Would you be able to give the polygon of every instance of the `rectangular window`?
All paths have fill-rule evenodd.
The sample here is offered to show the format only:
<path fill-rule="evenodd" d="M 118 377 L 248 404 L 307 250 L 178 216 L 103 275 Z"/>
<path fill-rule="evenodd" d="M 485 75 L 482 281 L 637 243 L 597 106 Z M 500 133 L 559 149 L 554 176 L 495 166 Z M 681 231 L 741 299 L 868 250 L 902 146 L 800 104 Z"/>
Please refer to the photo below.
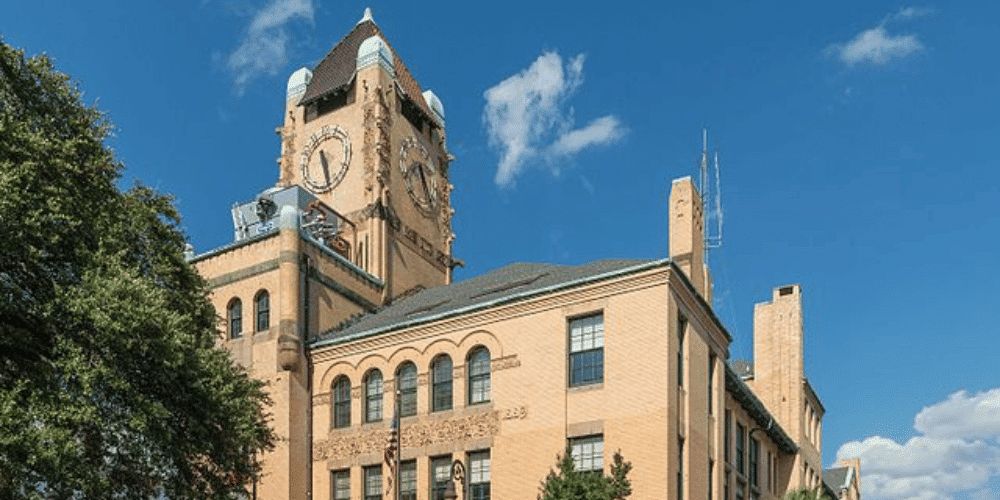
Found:
<path fill-rule="evenodd" d="M 745 428 L 742 424 L 738 423 L 736 425 L 736 440 L 735 444 L 736 462 L 736 468 L 739 474 L 744 475 L 746 474 L 745 435 Z"/>
<path fill-rule="evenodd" d="M 730 472 L 727 467 L 724 479 L 724 495 L 723 500 L 729 500 L 730 498 L 731 480 L 731 476 Z"/>
<path fill-rule="evenodd" d="M 678 340 L 677 363 L 677 373 L 678 385 L 683 387 L 684 383 L 683 356 L 685 335 L 687 327 L 687 319 L 682 315 L 678 314 L 678 322 L 677 326 L 678 330 Z"/>
<path fill-rule="evenodd" d="M 400 495 L 400 500 L 416 500 L 416 490 L 417 486 L 416 469 L 416 460 L 408 460 L 400 463 L 400 477 L 399 481 Z"/>
<path fill-rule="evenodd" d="M 777 454 L 772 456 L 772 467 L 771 471 L 772 475 L 772 492 L 776 494 L 778 491 L 778 459 Z"/>
<path fill-rule="evenodd" d="M 749 443 L 749 477 L 748 477 L 751 488 L 755 489 L 759 488 L 758 476 L 759 460 L 759 452 L 760 444 L 758 440 L 754 438 L 750 438 Z"/>
<path fill-rule="evenodd" d="M 708 414 L 710 415 L 714 414 L 714 376 L 716 361 L 716 356 L 712 353 L 709 357 L 708 366 Z"/>
<path fill-rule="evenodd" d="M 332 471 L 331 474 L 332 498 L 335 500 L 350 500 L 350 475 L 349 470 Z"/>
<path fill-rule="evenodd" d="M 574 461 L 574 466 L 577 471 L 603 473 L 603 435 L 597 435 L 578 438 L 572 438 L 570 442 L 572 457 Z"/>
<path fill-rule="evenodd" d="M 261 292 L 257 297 L 255 306 L 256 308 L 256 331 L 261 332 L 269 329 L 269 294 L 266 292 Z"/>
<path fill-rule="evenodd" d="M 678 436 L 678 461 L 677 484 L 677 500 L 683 500 L 684 497 L 683 492 L 684 488 L 683 473 L 684 451 L 684 439 Z"/>
<path fill-rule="evenodd" d="M 771 453 L 768 449 L 766 456 L 766 472 L 767 482 L 766 487 L 768 492 L 773 492 L 772 483 L 772 470 L 771 468 L 772 464 Z"/>
<path fill-rule="evenodd" d="M 416 415 L 417 407 L 417 387 L 418 383 L 416 367 L 411 363 L 406 363 L 399 371 L 397 377 L 399 394 L 398 399 L 400 417 L 406 417 Z"/>
<path fill-rule="evenodd" d="M 469 454 L 469 472 L 470 492 L 471 500 L 490 500 L 490 451 L 482 451 Z"/>
<path fill-rule="evenodd" d="M 441 355 L 432 365 L 431 375 L 432 381 L 432 411 L 440 411 L 452 409 L 453 393 L 453 375 L 451 358 L 446 355 Z"/>
<path fill-rule="evenodd" d="M 430 496 L 431 500 L 444 500 L 444 496 L 447 484 L 451 479 L 451 455 L 447 456 L 435 457 L 431 459 L 430 476 L 431 494 Z"/>
<path fill-rule="evenodd" d="M 382 494 L 382 471 L 380 465 L 364 467 L 364 500 L 381 500 Z"/>
<path fill-rule="evenodd" d="M 736 487 L 735 496 L 736 500 L 744 500 L 745 498 L 746 483 L 742 480 L 738 480 Z"/>
<path fill-rule="evenodd" d="M 726 464 L 731 464 L 731 412 L 726 409 L 724 420 L 724 459 Z"/>
<path fill-rule="evenodd" d="M 603 356 L 604 336 L 603 313 L 593 315 L 580 318 L 571 319 L 569 323 L 570 363 L 570 387 L 600 383 L 603 382 Z"/>
<path fill-rule="evenodd" d="M 468 359 L 468 389 L 469 405 L 485 403 L 489 402 L 491 398 L 491 362 L 489 350 L 481 346 L 473 350 Z"/>

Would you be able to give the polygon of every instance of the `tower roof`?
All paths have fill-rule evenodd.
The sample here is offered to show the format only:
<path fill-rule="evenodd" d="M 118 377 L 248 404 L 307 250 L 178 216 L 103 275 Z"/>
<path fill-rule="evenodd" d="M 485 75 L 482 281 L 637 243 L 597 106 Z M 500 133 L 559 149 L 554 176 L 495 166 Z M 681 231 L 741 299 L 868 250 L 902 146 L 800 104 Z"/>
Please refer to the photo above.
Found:
<path fill-rule="evenodd" d="M 366 11 L 365 17 L 341 40 L 331 50 L 313 71 L 313 77 L 300 103 L 307 104 L 349 84 L 354 79 L 356 72 L 356 58 L 361 44 L 367 39 L 373 36 L 379 36 L 386 42 L 393 54 L 396 79 L 403 93 L 410 99 L 429 117 L 433 116 L 429 107 L 422 94 L 421 87 L 408 70 L 398 54 L 371 18 L 370 13 Z"/>

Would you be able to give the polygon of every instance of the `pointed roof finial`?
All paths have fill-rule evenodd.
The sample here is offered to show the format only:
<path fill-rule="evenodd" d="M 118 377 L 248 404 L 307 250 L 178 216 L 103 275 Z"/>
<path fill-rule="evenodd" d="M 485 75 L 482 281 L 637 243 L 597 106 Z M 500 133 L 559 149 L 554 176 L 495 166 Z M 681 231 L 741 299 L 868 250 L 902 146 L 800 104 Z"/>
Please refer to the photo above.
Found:
<path fill-rule="evenodd" d="M 368 21 L 374 22 L 371 9 L 370 7 L 366 7 L 363 17 L 359 20 L 357 24 L 360 24 L 365 22 Z"/>

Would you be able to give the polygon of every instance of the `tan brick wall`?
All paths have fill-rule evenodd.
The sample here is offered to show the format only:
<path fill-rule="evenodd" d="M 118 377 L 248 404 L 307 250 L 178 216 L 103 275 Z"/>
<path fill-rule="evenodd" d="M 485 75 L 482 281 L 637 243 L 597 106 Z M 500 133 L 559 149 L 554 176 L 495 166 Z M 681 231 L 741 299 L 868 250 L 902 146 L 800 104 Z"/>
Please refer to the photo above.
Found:
<path fill-rule="evenodd" d="M 422 380 L 427 378 L 431 359 L 444 352 L 455 361 L 454 409 L 438 414 L 429 412 L 430 385 L 420 385 L 418 415 L 403 419 L 403 429 L 420 429 L 431 438 L 419 446 L 407 446 L 402 457 L 418 457 L 418 499 L 429 489 L 425 470 L 431 456 L 450 452 L 456 457 L 477 449 L 491 449 L 493 498 L 531 498 L 570 437 L 598 434 L 604 435 L 604 464 L 609 465 L 616 449 L 636 466 L 631 475 L 636 498 L 670 498 L 676 493 L 677 437 L 682 432 L 685 438 L 685 498 L 704 498 L 708 489 L 708 459 L 715 456 L 718 471 L 722 471 L 721 446 L 716 443 L 721 433 L 722 420 L 707 417 L 709 350 L 721 360 L 726 355 L 710 345 L 717 345 L 722 334 L 703 322 L 698 311 L 686 311 L 690 321 L 685 341 L 685 386 L 679 390 L 676 377 L 677 315 L 668 267 L 644 274 L 406 330 L 315 351 L 314 420 L 314 495 L 329 495 L 329 471 L 350 468 L 353 477 L 360 477 L 363 466 L 380 463 L 387 423 L 362 424 L 361 379 L 368 370 L 378 366 L 392 388 L 392 374 L 403 360 L 415 361 Z M 599 312 L 604 313 L 604 382 L 581 387 L 568 387 L 567 319 Z M 489 405 L 466 407 L 465 357 L 475 345 L 487 345 L 493 358 L 492 399 Z M 329 392 L 335 377 L 347 374 L 359 397 L 352 400 L 352 426 L 346 429 L 331 429 Z M 459 422 L 495 414 L 495 427 L 461 438 L 448 433 Z M 724 395 L 721 361 L 714 376 L 715 412 L 720 411 Z M 385 419 L 391 415 L 393 400 L 385 396 Z M 688 290 L 681 291 L 687 302 L 693 300 Z"/>

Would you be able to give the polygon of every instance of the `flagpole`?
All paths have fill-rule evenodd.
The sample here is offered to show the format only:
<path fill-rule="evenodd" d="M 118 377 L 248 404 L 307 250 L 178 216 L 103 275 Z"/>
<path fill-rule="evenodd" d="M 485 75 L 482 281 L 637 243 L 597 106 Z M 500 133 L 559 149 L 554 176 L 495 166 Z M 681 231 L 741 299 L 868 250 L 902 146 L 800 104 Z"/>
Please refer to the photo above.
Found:
<path fill-rule="evenodd" d="M 396 438 L 397 452 L 394 456 L 394 467 L 396 478 L 397 487 L 394 496 L 396 500 L 401 500 L 401 479 L 400 458 L 402 451 L 402 441 L 401 437 L 402 433 L 399 407 L 400 401 L 400 392 L 397 386 L 395 390 L 394 421 L 393 423 L 396 433 Z"/>

